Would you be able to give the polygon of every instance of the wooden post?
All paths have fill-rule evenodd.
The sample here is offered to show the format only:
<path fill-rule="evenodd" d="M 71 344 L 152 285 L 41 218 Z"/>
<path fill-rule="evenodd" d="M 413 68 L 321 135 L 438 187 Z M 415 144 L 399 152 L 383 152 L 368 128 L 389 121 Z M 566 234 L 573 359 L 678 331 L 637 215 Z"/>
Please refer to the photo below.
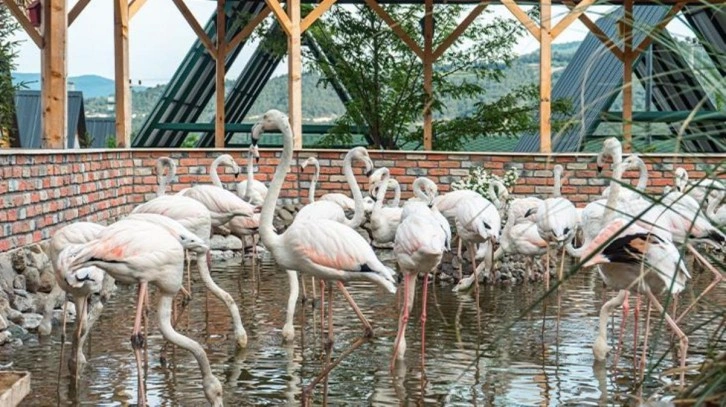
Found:
<path fill-rule="evenodd" d="M 289 117 L 291 126 L 293 133 L 293 141 L 294 149 L 298 150 L 302 148 L 302 80 L 301 29 L 300 0 L 287 0 L 287 11 L 290 22 L 290 32 L 288 38 L 288 83 L 289 105 Z"/>
<path fill-rule="evenodd" d="M 225 82 L 224 84 L 225 74 L 226 46 L 226 25 L 225 0 L 217 0 L 217 19 L 216 23 L 217 29 L 216 58 L 216 104 L 215 127 L 215 148 L 224 148 L 225 144 Z"/>
<path fill-rule="evenodd" d="M 44 0 L 43 5 L 43 46 L 41 57 L 42 70 L 41 75 L 41 104 L 43 127 L 43 138 L 42 147 L 52 149 L 65 149 L 67 142 L 67 68 L 66 62 L 67 50 L 67 25 L 66 0 Z"/>
<path fill-rule="evenodd" d="M 129 31 L 129 8 L 127 0 L 114 0 L 114 45 L 115 67 L 115 117 L 116 143 L 117 147 L 124 148 L 130 147 L 131 125 L 131 100 L 129 76 L 129 51 L 128 47 Z"/>
<path fill-rule="evenodd" d="M 634 55 L 633 50 L 633 39 L 632 35 L 633 21 L 633 0 L 624 0 L 624 14 L 621 26 L 621 34 L 623 37 L 623 97 L 623 121 L 622 125 L 623 135 L 623 152 L 630 152 L 632 145 L 632 109 L 633 105 L 632 82 L 632 72 Z"/>
<path fill-rule="evenodd" d="M 541 0 L 540 3 L 540 100 L 540 152 L 544 153 L 548 153 L 552 152 L 551 137 L 551 44 L 552 40 L 551 25 L 551 0 Z"/>
<path fill-rule="evenodd" d="M 433 0 L 425 0 L 425 9 L 423 33 L 424 40 L 423 75 L 423 83 L 426 100 L 424 105 L 423 114 L 423 140 L 424 150 L 429 151 L 433 149 L 433 124 L 431 106 L 433 102 L 433 42 Z"/>

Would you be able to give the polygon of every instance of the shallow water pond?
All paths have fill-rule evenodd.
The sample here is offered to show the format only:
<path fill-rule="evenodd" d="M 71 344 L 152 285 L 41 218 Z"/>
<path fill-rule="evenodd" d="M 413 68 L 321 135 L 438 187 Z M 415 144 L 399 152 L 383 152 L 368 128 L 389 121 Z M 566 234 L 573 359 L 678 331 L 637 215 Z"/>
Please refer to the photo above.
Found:
<path fill-rule="evenodd" d="M 591 348 L 597 328 L 597 315 L 604 298 L 600 278 L 590 271 L 577 273 L 566 282 L 561 290 L 534 304 L 545 293 L 541 282 L 509 287 L 481 287 L 478 306 L 474 294 L 453 294 L 449 284 L 432 285 L 429 292 L 425 363 L 425 376 L 422 372 L 420 340 L 420 284 L 407 334 L 408 346 L 404 363 L 399 363 L 393 373 L 388 370 L 398 319 L 397 298 L 368 284 L 350 284 L 350 292 L 374 326 L 376 337 L 345 358 L 329 375 L 326 395 L 322 382 L 314 391 L 314 405 L 395 405 L 410 404 L 447 405 L 621 405 L 637 397 L 637 377 L 633 370 L 633 339 L 627 334 L 618 370 L 612 369 L 612 354 L 606 366 L 594 364 Z M 194 277 L 193 298 L 181 317 L 178 330 L 202 343 L 207 352 L 215 375 L 223 382 L 226 405 L 299 405 L 302 388 L 317 376 L 326 360 L 321 340 L 319 311 L 310 301 L 297 307 L 295 343 L 282 346 L 281 336 L 287 293 L 286 274 L 278 270 L 268 255 L 254 267 L 249 259 L 214 264 L 213 278 L 238 301 L 249 340 L 248 348 L 238 352 L 234 348 L 229 315 L 221 302 L 204 290 L 198 277 Z M 127 405 L 136 401 L 136 368 L 129 340 L 134 318 L 135 288 L 121 287 L 106 306 L 88 341 L 87 360 L 80 391 L 71 393 L 65 361 L 59 371 L 61 353 L 60 328 L 49 339 L 27 341 L 23 348 L 1 348 L 0 363 L 14 362 L 13 369 L 32 371 L 32 391 L 22 405 Z M 164 344 L 152 313 L 147 344 L 148 366 L 146 372 L 147 398 L 151 406 L 206 405 L 197 364 L 189 352 L 168 346 L 162 364 L 160 355 Z M 726 292 L 722 285 L 704 301 L 705 305 L 684 322 L 685 332 L 698 327 L 690 336 L 689 363 L 699 363 L 714 343 L 708 339 L 722 322 Z M 333 358 L 338 356 L 363 333 L 361 324 L 336 290 L 334 313 L 335 339 Z M 665 388 L 669 379 L 658 374 L 675 365 L 672 351 L 654 370 L 653 378 L 646 381 L 643 394 L 673 395 Z M 654 333 L 649 361 L 651 367 L 671 345 L 670 334 L 663 334 L 659 320 L 654 312 Z M 711 280 L 711 276 L 703 272 L 696 272 L 696 293 Z M 611 327 L 619 326 L 619 316 L 611 320 Z M 380 253 L 391 264 L 391 252 Z M 725 350 L 723 338 L 714 347 Z M 309 278 L 304 279 L 310 297 L 311 289 Z M 682 303 L 694 297 L 686 292 Z M 610 328 L 610 342 L 617 335 Z M 632 327 L 632 318 L 628 320 L 628 333 Z"/>

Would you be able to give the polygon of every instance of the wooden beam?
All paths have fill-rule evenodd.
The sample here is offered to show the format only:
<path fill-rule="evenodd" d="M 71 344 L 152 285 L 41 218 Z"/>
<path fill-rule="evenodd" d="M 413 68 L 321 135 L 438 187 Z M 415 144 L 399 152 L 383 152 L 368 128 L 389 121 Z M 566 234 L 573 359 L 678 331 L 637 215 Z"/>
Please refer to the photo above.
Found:
<path fill-rule="evenodd" d="M 66 0 L 44 0 L 43 5 L 43 11 L 44 37 L 41 61 L 42 67 L 41 102 L 43 133 L 42 147 L 49 149 L 65 149 L 67 144 L 67 67 L 66 63 L 67 49 L 67 25 Z"/>
<path fill-rule="evenodd" d="M 441 57 L 445 52 L 459 37 L 484 10 L 485 10 L 489 3 L 489 0 L 480 2 L 476 7 L 475 6 L 465 18 L 436 48 L 433 53 L 433 57 L 434 61 Z"/>
<path fill-rule="evenodd" d="M 425 97 L 426 98 L 423 111 L 423 140 L 424 150 L 429 151 L 433 149 L 433 123 L 431 107 L 433 103 L 433 64 L 434 60 L 433 53 L 433 0 L 425 0 L 424 29 L 424 48 L 423 69 L 423 82 Z"/>
<path fill-rule="evenodd" d="M 127 148 L 131 146 L 131 97 L 129 75 L 129 6 L 126 0 L 114 0 L 114 42 L 115 76 L 115 114 L 116 146 L 122 148 Z"/>
<path fill-rule="evenodd" d="M 132 0 L 129 4 L 129 19 L 133 18 L 135 15 L 142 7 L 146 2 L 148 0 Z"/>
<path fill-rule="evenodd" d="M 582 0 L 575 8 L 571 9 L 567 15 L 563 19 L 558 22 L 552 30 L 552 40 L 556 39 L 568 26 L 576 20 L 586 11 L 589 6 L 593 4 L 597 0 Z"/>
<path fill-rule="evenodd" d="M 43 48 L 43 38 L 39 31 L 33 26 L 25 12 L 24 8 L 21 8 L 16 2 L 16 0 L 4 0 L 4 4 L 6 4 L 8 10 L 15 18 L 38 48 Z"/>
<path fill-rule="evenodd" d="M 272 11 L 276 17 L 279 23 L 285 32 L 289 36 L 291 33 L 291 26 L 292 24 L 290 19 L 280 4 L 278 0 L 265 0 L 266 4 Z"/>
<path fill-rule="evenodd" d="M 290 23 L 290 33 L 288 37 L 288 83 L 289 105 L 289 116 L 292 132 L 293 130 L 293 149 L 298 150 L 303 147 L 302 142 L 302 65 L 301 42 L 301 27 L 300 0 L 287 0 L 287 10 Z"/>
<path fill-rule="evenodd" d="M 72 24 L 80 14 L 90 2 L 90 0 L 79 0 L 73 7 L 68 14 L 68 26 L 69 28 Z"/>
<path fill-rule="evenodd" d="M 217 59 L 217 54 L 214 46 L 211 40 L 204 30 L 197 21 L 191 12 L 185 4 L 183 0 L 172 0 L 177 7 L 187 22 L 196 34 L 207 50 L 213 58 Z"/>
<path fill-rule="evenodd" d="M 681 10 L 685 6 L 685 2 L 681 2 L 673 6 L 664 17 L 648 34 L 637 46 L 633 52 L 635 57 L 639 55 L 648 48 L 655 38 L 654 35 L 665 27 Z"/>
<path fill-rule="evenodd" d="M 424 59 L 423 51 L 419 46 L 401 27 L 377 2 L 376 0 L 365 0 L 366 4 L 382 19 L 383 19 L 399 38 L 406 43 L 413 52 L 422 60 Z"/>
<path fill-rule="evenodd" d="M 301 27 L 301 33 L 303 33 L 316 21 L 327 11 L 336 3 L 336 0 L 323 0 L 323 2 L 316 7 L 302 20 Z"/>
<path fill-rule="evenodd" d="M 224 148 L 225 144 L 225 131 L 224 127 L 225 123 L 225 83 L 226 41 L 226 23 L 225 0 L 217 0 L 217 6 L 216 35 L 217 39 L 216 44 L 216 53 L 215 92 L 216 99 L 215 106 L 216 110 L 215 119 L 215 148 Z"/>
<path fill-rule="evenodd" d="M 540 153 L 552 153 L 551 136 L 551 45 L 552 41 L 551 26 L 551 0 L 540 0 L 540 104 Z"/>
<path fill-rule="evenodd" d="M 602 31 L 586 14 L 582 13 L 577 17 L 588 29 L 593 35 L 597 38 L 621 61 L 623 61 L 623 53 L 617 45 L 609 38 L 607 34 Z M 563 0 L 563 3 L 569 7 L 567 8 L 574 9 L 576 4 L 569 0 Z"/>
<path fill-rule="evenodd" d="M 535 39 L 539 39 L 540 37 L 539 29 L 536 23 L 516 4 L 514 0 L 501 0 L 501 2 L 527 29 L 534 37 Z"/>
<path fill-rule="evenodd" d="M 633 48 L 633 4 L 634 0 L 624 0 L 624 14 L 622 22 L 623 50 L 623 114 L 623 121 L 622 125 L 623 137 L 623 152 L 628 154 L 631 150 L 632 144 L 632 123 L 633 101 L 632 78 L 632 73 L 634 57 Z"/>
<path fill-rule="evenodd" d="M 268 7 L 266 7 L 250 20 L 244 28 L 231 39 L 227 45 L 227 49 L 230 53 L 232 51 L 251 35 L 255 28 L 271 13 L 271 9 Z"/>

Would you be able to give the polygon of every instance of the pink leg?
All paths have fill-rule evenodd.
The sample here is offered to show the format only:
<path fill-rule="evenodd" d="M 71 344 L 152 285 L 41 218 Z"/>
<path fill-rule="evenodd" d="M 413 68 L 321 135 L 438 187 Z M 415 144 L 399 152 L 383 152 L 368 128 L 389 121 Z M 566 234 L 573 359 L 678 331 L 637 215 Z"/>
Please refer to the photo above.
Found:
<path fill-rule="evenodd" d="M 459 281 L 461 281 L 463 277 L 462 262 L 463 262 L 462 257 L 462 247 L 463 243 L 460 237 L 458 239 L 458 250 L 457 257 L 459 261 L 459 271 L 458 269 L 459 277 Z"/>
<path fill-rule="evenodd" d="M 643 349 L 642 354 L 640 362 L 640 381 L 642 382 L 644 376 L 644 372 L 647 359 L 647 353 L 650 325 L 651 303 L 649 299 L 647 301 L 646 313 L 645 330 Z"/>
<path fill-rule="evenodd" d="M 403 305 L 401 308 L 401 315 L 399 321 L 399 326 L 397 336 L 395 342 L 393 353 L 390 365 L 390 370 L 393 371 L 401 342 L 405 337 L 405 332 L 407 324 L 409 317 L 409 313 L 408 294 L 410 287 L 409 288 L 410 278 L 410 274 L 406 273 L 404 276 L 404 298 Z"/>
<path fill-rule="evenodd" d="M 625 291 L 625 298 L 622 304 L 622 316 L 617 344 L 617 349 L 614 357 L 613 364 L 613 368 L 616 368 L 622 348 L 622 344 L 627 318 L 629 314 L 629 291 Z"/>
<path fill-rule="evenodd" d="M 321 343 L 324 344 L 325 342 L 324 336 L 323 336 L 325 331 L 324 327 L 325 315 L 324 307 L 325 293 L 325 282 L 322 280 L 319 281 L 321 294 L 320 301 L 320 325 L 321 339 Z"/>
<path fill-rule="evenodd" d="M 685 384 L 685 362 L 689 343 L 688 338 L 677 325 L 675 321 L 666 313 L 662 305 L 657 300 L 655 296 L 648 290 L 648 296 L 651 302 L 663 315 L 666 322 L 679 338 L 681 351 L 680 358 L 680 369 L 681 367 L 680 375 L 681 389 Z"/>
<path fill-rule="evenodd" d="M 146 282 L 140 282 L 138 289 L 137 310 L 133 332 L 131 338 L 131 343 L 134 350 L 137 367 L 138 377 L 138 398 L 137 402 L 139 406 L 146 406 L 145 391 L 143 376 L 142 360 L 141 349 L 144 343 L 144 337 L 141 333 L 141 326 L 145 300 L 147 295 L 147 289 L 148 287 Z"/>
<path fill-rule="evenodd" d="M 711 271 L 714 275 L 714 279 L 712 283 L 708 285 L 696 299 L 679 315 L 675 321 L 677 324 L 684 317 L 688 314 L 700 299 L 718 285 L 723 279 L 723 275 L 706 259 L 695 249 L 692 245 L 688 244 L 687 247 L 698 261 Z"/>
<path fill-rule="evenodd" d="M 340 280 L 337 283 L 339 289 L 353 309 L 356 314 L 364 326 L 365 337 L 373 337 L 373 331 L 372 327 L 369 322 L 365 317 L 344 285 Z"/>
<path fill-rule="evenodd" d="M 637 357 L 639 322 L 639 312 L 641 305 L 641 294 L 637 292 L 636 297 L 636 303 L 634 311 L 634 328 L 633 332 L 634 338 L 634 345 L 633 349 L 634 353 L 634 366 L 637 366 Z"/>
<path fill-rule="evenodd" d="M 425 328 L 427 317 L 427 300 L 428 282 L 428 278 L 429 273 L 425 273 L 423 281 L 422 307 L 421 316 L 421 360 L 422 372 L 426 371 L 425 370 Z"/>
<path fill-rule="evenodd" d="M 545 281 L 545 286 L 546 290 L 549 290 L 550 269 L 550 252 L 549 243 L 547 246 L 547 251 L 545 259 L 546 259 L 546 266 L 544 279 Z"/>

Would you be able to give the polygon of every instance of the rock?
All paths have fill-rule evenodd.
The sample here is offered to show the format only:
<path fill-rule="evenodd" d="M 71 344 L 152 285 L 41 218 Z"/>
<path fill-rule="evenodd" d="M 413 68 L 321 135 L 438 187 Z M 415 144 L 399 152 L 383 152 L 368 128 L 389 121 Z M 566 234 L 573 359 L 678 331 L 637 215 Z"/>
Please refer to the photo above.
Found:
<path fill-rule="evenodd" d="M 7 320 L 12 322 L 16 324 L 22 322 L 22 313 L 14 309 L 10 308 L 7 311 L 6 316 Z"/>
<path fill-rule="evenodd" d="M 238 237 L 231 235 L 226 236 L 214 235 L 210 241 L 210 249 L 215 250 L 239 250 L 243 249 L 243 243 Z"/>
<path fill-rule="evenodd" d="M 12 335 L 9 331 L 3 331 L 1 332 L 0 333 L 0 345 L 4 345 L 11 341 Z"/>
<path fill-rule="evenodd" d="M 25 270 L 26 266 L 26 261 L 24 253 L 22 249 L 21 250 L 17 250 L 11 255 L 12 267 L 17 273 L 21 273 Z"/>
<path fill-rule="evenodd" d="M 288 211 L 287 209 L 283 208 L 281 209 L 280 209 L 278 213 L 278 217 L 282 220 L 285 225 L 289 225 L 292 221 L 294 218 L 292 211 Z"/>
<path fill-rule="evenodd" d="M 64 310 L 60 309 L 58 310 L 54 310 L 52 314 L 52 317 L 55 322 L 56 320 L 59 325 L 62 324 L 63 320 L 63 311 Z M 70 308 L 66 309 L 66 322 L 67 324 L 75 321 L 75 311 L 74 309 L 72 313 Z"/>
<path fill-rule="evenodd" d="M 9 324 L 5 317 L 2 315 L 0 315 L 0 331 L 3 331 L 8 328 Z"/>
<path fill-rule="evenodd" d="M 23 316 L 23 321 L 21 325 L 24 328 L 30 330 L 36 330 L 40 324 L 43 317 L 41 314 L 31 313 L 24 313 Z"/>
<path fill-rule="evenodd" d="M 10 345 L 14 347 L 19 347 L 23 346 L 23 342 L 22 340 L 18 338 L 15 338 L 11 340 Z"/>
<path fill-rule="evenodd" d="M 40 273 L 38 269 L 33 266 L 27 266 L 23 274 L 26 279 L 26 290 L 31 293 L 35 293 L 39 291 L 40 285 Z"/>
<path fill-rule="evenodd" d="M 283 209 L 292 214 L 296 212 L 296 208 L 294 204 L 285 204 L 287 205 L 283 205 Z"/>
<path fill-rule="evenodd" d="M 17 273 L 13 269 L 11 258 L 8 254 L 0 254 L 0 288 L 7 288 L 12 286 L 12 283 Z"/>
<path fill-rule="evenodd" d="M 25 275 L 16 275 L 14 279 L 13 280 L 13 289 L 17 289 L 26 290 L 26 279 Z"/>
<path fill-rule="evenodd" d="M 26 336 L 28 335 L 28 331 L 26 329 L 19 325 L 10 325 L 6 331 L 11 333 L 13 337 L 21 338 Z"/>
<path fill-rule="evenodd" d="M 34 309 L 35 305 L 34 298 L 29 295 L 27 291 L 21 290 L 14 290 L 15 295 L 11 300 L 11 307 L 20 312 L 24 312 L 29 311 Z"/>
<path fill-rule="evenodd" d="M 55 285 L 57 284 L 54 273 L 48 268 L 45 268 L 40 275 L 40 285 L 38 291 L 44 293 L 50 293 Z"/>

